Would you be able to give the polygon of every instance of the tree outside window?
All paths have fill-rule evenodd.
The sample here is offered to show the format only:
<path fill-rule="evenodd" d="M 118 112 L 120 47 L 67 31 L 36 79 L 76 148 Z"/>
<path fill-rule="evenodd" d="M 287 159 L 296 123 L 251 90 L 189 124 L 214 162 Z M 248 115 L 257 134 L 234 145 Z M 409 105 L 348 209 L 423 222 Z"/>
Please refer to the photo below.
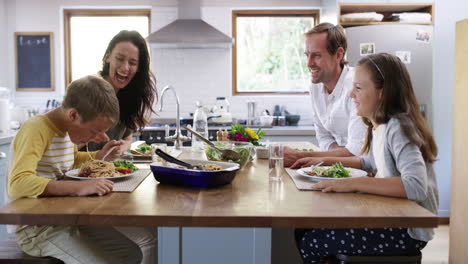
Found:
<path fill-rule="evenodd" d="M 66 86 L 72 81 L 90 74 L 95 74 L 102 69 L 102 58 L 110 41 L 116 34 L 122 30 L 136 30 L 144 37 L 148 36 L 149 32 L 150 10 L 101 10 L 91 9 L 87 10 L 79 9 L 64 10 L 65 40 L 65 44 Z"/>
<path fill-rule="evenodd" d="M 236 41 L 233 53 L 233 94 L 269 93 L 303 93 L 307 91 L 310 80 L 310 76 L 304 55 L 304 34 L 314 26 L 317 20 L 317 13 L 313 10 L 299 10 L 247 11 L 233 11 L 233 35 Z"/>

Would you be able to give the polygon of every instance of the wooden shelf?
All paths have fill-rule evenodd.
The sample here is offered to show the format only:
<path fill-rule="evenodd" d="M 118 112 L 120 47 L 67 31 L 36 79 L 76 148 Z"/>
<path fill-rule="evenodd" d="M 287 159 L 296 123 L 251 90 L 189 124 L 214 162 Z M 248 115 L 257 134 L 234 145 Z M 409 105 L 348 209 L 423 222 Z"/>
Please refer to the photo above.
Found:
<path fill-rule="evenodd" d="M 434 9 L 432 3 L 381 3 L 377 4 L 361 3 L 340 3 L 339 6 L 339 13 L 340 25 L 345 27 L 350 26 L 371 25 L 394 24 L 424 24 L 426 25 L 434 23 Z M 401 13 L 404 12 L 420 12 L 429 13 L 431 16 L 431 22 L 410 22 L 388 21 L 384 21 L 387 19 L 394 13 Z M 379 22 L 341 22 L 341 15 L 352 13 L 361 13 L 363 12 L 374 12 L 382 14 L 384 17 L 383 21 Z"/>

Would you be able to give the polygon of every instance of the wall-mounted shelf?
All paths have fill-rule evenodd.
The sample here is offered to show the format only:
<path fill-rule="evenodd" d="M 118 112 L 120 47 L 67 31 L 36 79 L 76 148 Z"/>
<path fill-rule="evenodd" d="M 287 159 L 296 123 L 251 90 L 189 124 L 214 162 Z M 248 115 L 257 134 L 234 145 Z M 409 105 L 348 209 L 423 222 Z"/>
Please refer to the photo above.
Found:
<path fill-rule="evenodd" d="M 434 24 L 434 9 L 432 3 L 382 3 L 376 4 L 362 3 L 340 3 L 339 6 L 339 15 L 340 25 L 345 27 L 349 26 L 370 25 L 395 24 Z M 379 22 L 341 22 L 341 15 L 353 13 L 362 13 L 364 12 L 375 12 L 383 15 L 384 17 L 383 21 Z M 392 21 L 387 19 L 394 13 L 402 13 L 405 12 L 420 12 L 427 13 L 431 15 L 431 22 L 408 22 Z"/>

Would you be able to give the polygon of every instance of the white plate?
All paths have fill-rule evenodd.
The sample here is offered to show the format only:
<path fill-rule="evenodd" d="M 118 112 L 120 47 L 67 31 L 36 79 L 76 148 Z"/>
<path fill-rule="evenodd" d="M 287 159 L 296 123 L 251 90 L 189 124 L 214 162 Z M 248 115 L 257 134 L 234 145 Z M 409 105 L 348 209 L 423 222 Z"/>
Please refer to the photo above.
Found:
<path fill-rule="evenodd" d="M 80 170 L 81 169 L 76 169 L 68 171 L 65 174 L 65 176 L 70 178 L 82 180 L 101 179 L 119 179 L 128 177 L 134 175 L 137 171 L 128 174 L 112 177 L 101 177 L 97 178 L 91 177 L 79 177 L 78 174 Z"/>
<path fill-rule="evenodd" d="M 145 155 L 141 155 L 135 154 L 128 152 L 126 152 L 121 156 L 126 157 L 124 156 L 134 157 L 147 158 L 151 158 L 152 156 L 151 154 Z"/>
<path fill-rule="evenodd" d="M 307 173 L 311 171 L 311 168 L 310 167 L 306 168 L 298 169 L 297 171 L 300 175 L 316 180 L 327 180 L 346 179 L 344 178 L 334 178 L 328 177 L 312 176 Z M 346 177 L 349 178 L 362 177 L 367 176 L 368 173 L 365 171 L 358 169 L 353 168 L 345 167 L 345 169 L 349 169 L 351 170 L 350 175 L 351 173 L 351 177 Z M 332 167 L 330 166 L 321 166 L 317 168 L 321 168 L 326 169 Z"/>

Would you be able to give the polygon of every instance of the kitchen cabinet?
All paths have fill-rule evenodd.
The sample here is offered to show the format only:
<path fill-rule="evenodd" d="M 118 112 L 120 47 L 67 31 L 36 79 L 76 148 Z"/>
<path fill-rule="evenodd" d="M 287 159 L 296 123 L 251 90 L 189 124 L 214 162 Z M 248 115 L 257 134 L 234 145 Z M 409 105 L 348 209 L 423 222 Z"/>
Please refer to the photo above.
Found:
<path fill-rule="evenodd" d="M 164 139 L 165 137 L 169 135 L 173 135 L 175 133 L 175 129 L 173 128 L 170 129 L 169 134 L 166 134 L 164 129 L 163 128 L 159 128 L 153 129 L 155 128 L 148 129 L 150 128 L 145 128 L 144 130 L 140 132 L 140 136 L 138 140 L 140 140 L 144 141 L 148 144 L 159 143 L 167 143 L 168 146 L 173 146 L 175 142 L 169 142 Z M 191 146 L 191 141 L 185 141 L 187 142 L 182 142 L 182 146 L 186 147 Z M 214 140 L 216 139 L 212 137 L 214 136 L 216 131 L 210 131 L 210 140 Z M 181 131 L 182 135 L 187 136 L 187 130 L 183 129 L 181 129 Z"/>
<path fill-rule="evenodd" d="M 466 220 L 468 217 L 468 208 L 466 188 L 468 184 L 468 179 L 466 176 L 466 165 L 468 161 L 468 152 L 465 146 L 468 142 L 467 134 L 468 126 L 468 117 L 466 114 L 466 102 L 468 99 L 468 92 L 466 88 L 468 85 L 468 78 L 466 74 L 466 62 L 468 55 L 466 48 L 468 44 L 468 18 L 456 23 L 455 62 L 455 84 L 453 98 L 454 98 L 453 111 L 453 129 L 452 172 L 450 224 L 449 263 L 468 263 L 468 256 L 465 245 L 468 243 L 468 230 L 466 227 Z"/>
<path fill-rule="evenodd" d="M 158 263 L 163 264 L 179 263 L 190 264 L 216 263 L 231 264 L 243 263 L 250 264 L 267 264 L 271 263 L 271 228 L 213 228 L 173 227 L 160 227 L 158 230 Z"/>
<path fill-rule="evenodd" d="M 7 144 L 1 144 L 0 147 L 0 156 L 2 152 L 6 154 L 5 158 L 3 155 L 0 157 L 0 205 L 4 205 L 5 201 L 6 190 L 7 164 L 10 143 L 5 143 Z M 0 240 L 1 240 L 5 239 L 7 235 L 6 230 L 6 226 L 4 225 L 0 225 Z"/>
<path fill-rule="evenodd" d="M 428 25 L 434 23 L 433 3 L 340 3 L 339 8 L 338 15 L 340 22 L 338 23 L 344 27 L 351 26 L 371 25 L 394 24 L 424 24 Z M 430 22 L 411 22 L 389 21 L 388 18 L 394 13 L 402 13 L 405 12 L 419 12 L 426 13 L 430 14 L 432 18 Z M 362 13 L 364 12 L 375 12 L 384 15 L 383 21 L 377 22 L 345 22 L 341 21 L 341 15 L 353 13 Z"/>
<path fill-rule="evenodd" d="M 187 264 L 217 263 L 232 264 L 242 263 L 251 264 L 267 264 L 271 263 L 270 257 L 271 253 L 271 228 L 182 228 L 182 263 Z"/>

